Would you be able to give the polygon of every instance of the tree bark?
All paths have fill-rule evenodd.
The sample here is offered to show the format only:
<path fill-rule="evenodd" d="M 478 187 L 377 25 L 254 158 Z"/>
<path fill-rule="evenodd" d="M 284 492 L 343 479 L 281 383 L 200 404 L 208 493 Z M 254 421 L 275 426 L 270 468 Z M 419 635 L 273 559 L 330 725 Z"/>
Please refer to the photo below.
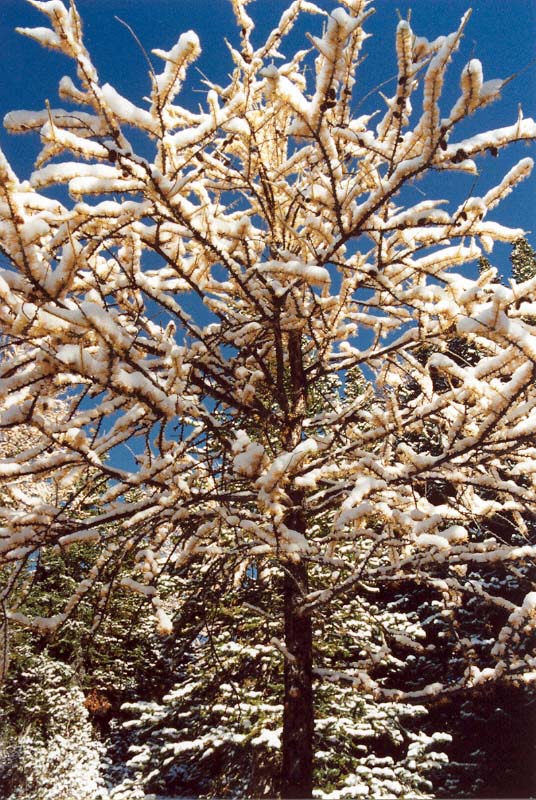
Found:
<path fill-rule="evenodd" d="M 304 562 L 286 564 L 284 586 L 285 644 L 290 656 L 285 662 L 284 685 L 284 702 L 282 746 L 281 798 L 311 798 L 313 785 L 313 750 L 314 716 L 312 680 L 312 625 L 310 615 L 301 613 L 301 603 L 303 595 L 307 593 L 308 583 L 307 567 Z"/>
<path fill-rule="evenodd" d="M 282 750 L 281 797 L 297 800 L 312 798 L 313 780 L 313 752 L 314 714 L 312 680 L 312 625 L 310 613 L 303 613 L 303 598 L 308 592 L 308 569 L 306 561 L 302 559 L 297 561 L 285 560 L 283 589 L 285 644 L 287 651 L 284 673 L 284 700 Z M 301 331 L 290 331 L 288 335 L 288 364 L 290 381 L 288 427 L 283 436 L 285 450 L 292 450 L 301 440 L 303 429 L 303 418 L 306 412 L 308 387 L 304 366 Z M 305 536 L 307 532 L 307 520 L 304 511 L 304 490 L 288 487 L 287 492 L 293 506 L 286 520 L 287 526 Z"/>

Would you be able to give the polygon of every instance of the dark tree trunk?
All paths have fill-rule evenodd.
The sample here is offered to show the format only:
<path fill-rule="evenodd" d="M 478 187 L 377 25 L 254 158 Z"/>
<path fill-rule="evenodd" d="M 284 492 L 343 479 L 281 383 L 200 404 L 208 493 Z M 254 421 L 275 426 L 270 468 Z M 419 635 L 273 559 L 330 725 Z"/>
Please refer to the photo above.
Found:
<path fill-rule="evenodd" d="M 310 614 L 300 613 L 301 599 L 307 592 L 308 580 L 306 563 L 301 562 L 297 564 L 287 562 L 284 585 L 285 645 L 291 657 L 285 661 L 284 686 L 284 712 L 283 717 L 281 798 L 312 798 L 312 792 L 314 715 L 312 681 L 312 627 Z"/>
<path fill-rule="evenodd" d="M 288 656 L 285 660 L 282 750 L 281 797 L 299 799 L 312 797 L 313 781 L 313 750 L 314 716 L 312 678 L 312 625 L 310 613 L 303 613 L 303 598 L 308 592 L 308 567 L 305 561 L 284 560 L 284 585 L 283 586 L 285 642 Z M 290 451 L 300 442 L 303 430 L 302 420 L 306 412 L 307 398 L 307 383 L 302 350 L 302 340 L 300 331 L 293 331 L 288 333 L 288 360 L 290 383 L 288 424 L 283 436 L 284 448 Z M 287 527 L 307 536 L 307 520 L 304 511 L 304 490 L 289 487 L 287 491 L 293 507 L 286 520 Z"/>

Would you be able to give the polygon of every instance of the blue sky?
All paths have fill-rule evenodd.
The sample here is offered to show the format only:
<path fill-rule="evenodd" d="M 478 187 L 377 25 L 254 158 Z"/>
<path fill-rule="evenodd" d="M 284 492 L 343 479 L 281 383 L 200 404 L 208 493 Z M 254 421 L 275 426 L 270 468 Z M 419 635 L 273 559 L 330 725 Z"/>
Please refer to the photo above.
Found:
<path fill-rule="evenodd" d="M 213 80 L 223 81 L 232 64 L 223 37 L 237 44 L 238 40 L 229 0 L 76 0 L 83 18 L 86 42 L 103 81 L 112 83 L 119 91 L 138 103 L 149 88 L 146 63 L 138 45 L 126 28 L 116 20 L 118 16 L 132 27 L 148 52 L 155 47 L 170 48 L 183 30 L 192 29 L 199 34 L 204 52 L 197 66 Z M 536 55 L 536 0 L 476 0 L 460 53 L 450 68 L 451 80 L 445 103 L 445 114 L 458 93 L 459 73 L 465 62 L 473 56 L 482 60 L 485 78 L 506 77 L 523 70 Z M 40 109 L 47 98 L 53 106 L 64 106 L 57 98 L 57 84 L 62 75 L 74 73 L 67 59 L 16 33 L 15 26 L 37 26 L 46 24 L 46 18 L 23 0 L 0 0 L 0 116 L 15 108 Z M 358 74 L 358 99 L 394 73 L 394 35 L 399 13 L 405 17 L 412 8 L 412 26 L 416 33 L 431 38 L 454 31 L 470 0 L 377 0 L 376 13 L 365 26 L 373 36 L 365 45 L 368 55 Z M 462 138 L 470 133 L 511 124 L 516 120 L 519 102 L 523 105 L 525 116 L 536 116 L 536 63 L 506 86 L 501 100 L 464 124 L 456 138 Z M 529 239 L 536 248 L 536 179 L 535 175 L 505 201 L 493 215 L 501 222 L 530 230 Z M 473 193 L 483 195 L 519 158 L 529 155 L 536 159 L 536 146 L 516 145 L 496 159 L 487 158 L 481 162 L 482 174 Z M 0 129 L 0 145 L 21 177 L 29 175 L 37 149 L 36 136 L 10 136 Z M 259 43 L 289 3 L 285 0 L 254 0 L 247 9 L 256 22 L 255 38 Z M 202 102 L 200 75 L 193 69 L 182 100 L 187 105 Z M 464 185 L 442 185 L 441 196 L 469 190 L 473 181 L 452 175 L 453 182 L 467 180 Z M 507 272 L 509 248 L 499 246 L 492 259 L 503 273 Z M 306 46 L 305 26 L 295 31 L 287 49 Z M 362 109 L 371 111 L 382 103 L 374 96 L 365 101 Z M 316 33 L 322 20 L 306 16 L 311 32 Z M 328 9 L 335 6 L 327 0 L 318 2 Z M 159 72 L 159 58 L 152 60 Z"/>

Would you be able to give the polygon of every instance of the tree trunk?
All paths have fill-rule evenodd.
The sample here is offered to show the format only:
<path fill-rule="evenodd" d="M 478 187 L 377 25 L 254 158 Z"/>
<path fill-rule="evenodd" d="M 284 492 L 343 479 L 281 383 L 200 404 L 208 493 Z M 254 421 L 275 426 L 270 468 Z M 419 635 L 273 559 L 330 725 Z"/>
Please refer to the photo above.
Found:
<path fill-rule="evenodd" d="M 285 571 L 283 583 L 285 644 L 289 656 L 285 660 L 284 683 L 284 702 L 282 744 L 281 797 L 297 800 L 312 797 L 313 779 L 313 751 L 314 715 L 312 681 L 312 627 L 311 616 L 302 609 L 303 598 L 308 592 L 308 564 L 302 560 L 296 562 L 288 560 L 282 563 Z M 292 450 L 300 441 L 303 430 L 302 421 L 306 412 L 307 398 L 307 381 L 304 366 L 301 331 L 288 332 L 288 360 L 290 383 L 288 429 L 283 438 L 285 450 Z M 304 511 L 304 490 L 289 487 L 287 491 L 293 507 L 286 520 L 287 526 L 305 536 L 307 532 L 307 520 Z"/>
<path fill-rule="evenodd" d="M 284 685 L 284 712 L 283 717 L 281 798 L 312 798 L 312 792 L 314 715 L 312 681 L 312 625 L 310 615 L 300 613 L 301 598 L 307 593 L 308 584 L 307 565 L 302 562 L 296 564 L 287 562 L 284 583 L 285 644 L 290 656 L 285 662 Z"/>

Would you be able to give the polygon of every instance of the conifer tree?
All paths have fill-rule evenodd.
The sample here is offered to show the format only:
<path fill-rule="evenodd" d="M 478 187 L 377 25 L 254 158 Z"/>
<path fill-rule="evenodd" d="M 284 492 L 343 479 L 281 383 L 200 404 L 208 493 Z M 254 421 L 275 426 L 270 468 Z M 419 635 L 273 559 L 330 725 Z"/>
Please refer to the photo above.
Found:
<path fill-rule="evenodd" d="M 515 241 L 510 258 L 512 265 L 512 273 L 515 280 L 520 283 L 536 276 L 536 253 L 529 243 L 526 238 L 522 237 Z"/>
<path fill-rule="evenodd" d="M 95 739 L 84 702 L 84 696 L 76 681 L 74 669 L 42 653 L 38 655 L 27 652 L 27 667 L 8 682 L 7 688 L 15 707 L 10 715 L 3 707 L 2 734 L 0 741 L 0 789 L 2 796 L 14 800 L 105 800 L 108 796 L 104 782 L 103 745 Z"/>
<path fill-rule="evenodd" d="M 49 26 L 21 32 L 73 59 L 78 79 L 61 78 L 60 96 L 72 108 L 10 113 L 5 122 L 12 133 L 39 130 L 43 147 L 29 182 L 19 180 L 3 155 L 0 159 L 1 248 L 8 266 L 0 271 L 0 325 L 8 339 L 25 347 L 1 368 L 1 427 L 27 426 L 36 436 L 20 453 L 0 460 L 1 481 L 26 498 L 18 507 L 3 507 L 0 551 L 10 576 L 3 597 L 9 623 L 52 631 L 71 617 L 87 595 L 100 598 L 102 613 L 117 584 L 151 600 L 160 631 L 171 632 L 172 615 L 157 585 L 168 571 L 203 570 L 217 557 L 230 585 L 263 559 L 274 569 L 281 639 L 271 644 L 283 657 L 280 794 L 284 797 L 310 797 L 313 792 L 314 677 L 340 681 L 379 700 L 420 702 L 494 681 L 524 681 L 534 676 L 534 659 L 526 645 L 536 619 L 536 593 L 529 588 L 521 597 L 493 593 L 478 569 L 512 572 L 535 553 L 524 518 L 535 510 L 536 334 L 534 318 L 536 277 L 504 287 L 490 269 L 477 276 L 477 261 L 497 241 L 514 242 L 525 234 L 487 217 L 533 168 L 526 156 L 480 196 L 463 197 L 445 207 L 439 197 L 416 201 L 407 187 L 429 172 L 477 172 L 481 157 L 536 138 L 536 123 L 521 115 L 508 126 L 459 139 L 457 124 L 499 97 L 505 80 L 484 80 L 480 62 L 474 57 L 461 69 L 459 98 L 449 110 L 441 98 L 446 74 L 470 18 L 467 13 L 452 33 L 428 42 L 401 20 L 396 35 L 398 80 L 377 115 L 357 115 L 355 101 L 369 9 L 365 0 L 345 0 L 330 12 L 304 0 L 294 1 L 264 43 L 254 47 L 245 0 L 232 0 L 241 46 L 231 48 L 233 71 L 225 86 L 208 80 L 205 109 L 191 111 L 176 99 L 201 46 L 194 32 L 183 33 L 170 51 L 156 50 L 164 71 L 150 70 L 151 94 L 145 106 L 137 106 L 101 80 L 85 46 L 75 2 L 28 0 L 48 18 Z M 370 588 L 383 592 L 406 581 L 439 593 L 445 614 L 454 616 L 475 596 L 495 610 L 496 624 L 482 655 L 462 640 L 456 662 L 430 683 L 423 672 L 415 688 L 389 684 L 376 674 L 375 624 L 353 662 L 323 673 L 315 652 L 316 620 L 347 599 L 365 608 Z M 95 556 L 57 614 L 32 616 L 12 602 L 27 563 L 47 550 L 91 543 Z M 285 55 L 286 36 L 301 15 L 308 13 L 322 20 L 307 49 Z M 24 493 L 24 482 L 36 476 L 63 486 L 61 499 L 33 503 Z M 396 632 L 383 636 L 382 659 L 413 650 L 412 634 Z M 503 541 L 487 523 L 499 513 L 509 513 L 521 541 Z M 342 386 L 317 412 L 309 401 L 324 382 Z M 149 137 L 154 157 L 135 152 L 128 127 Z M 451 342 L 479 351 L 478 364 L 450 352 Z M 366 391 L 344 394 L 359 369 L 370 383 Z M 61 397 L 69 408 L 52 420 L 45 411 Z M 125 444 L 137 447 L 136 462 L 118 460 Z M 62 202 L 46 190 L 67 184 L 70 200 Z M 409 379 L 413 392 L 398 400 Z"/>
<path fill-rule="evenodd" d="M 277 795 L 281 760 L 283 657 L 273 643 L 281 641 L 281 619 L 267 599 L 276 595 L 268 565 L 240 587 L 222 594 L 211 602 L 204 592 L 197 597 L 197 613 L 188 602 L 176 617 L 176 626 L 183 636 L 186 624 L 191 624 L 191 643 L 177 683 L 156 701 L 145 698 L 126 704 L 131 769 L 136 790 L 174 796 L 223 796 L 272 797 Z M 393 700 L 377 704 L 369 692 L 356 692 L 352 685 L 356 655 L 364 647 L 373 649 L 378 673 L 396 671 L 397 661 L 385 655 L 384 636 L 424 635 L 417 617 L 373 604 L 366 613 L 360 603 L 349 601 L 336 603 L 327 619 L 317 618 L 315 702 L 315 796 L 334 799 L 369 794 L 377 798 L 397 796 L 432 797 L 432 782 L 447 761 L 443 750 L 450 737 L 437 730 L 424 733 L 421 723 L 426 712 L 424 706 Z M 343 664 L 346 677 L 344 682 L 335 679 Z M 188 596 L 187 582 L 183 583 L 182 596 Z M 370 635 L 371 620 L 377 634 Z"/>

